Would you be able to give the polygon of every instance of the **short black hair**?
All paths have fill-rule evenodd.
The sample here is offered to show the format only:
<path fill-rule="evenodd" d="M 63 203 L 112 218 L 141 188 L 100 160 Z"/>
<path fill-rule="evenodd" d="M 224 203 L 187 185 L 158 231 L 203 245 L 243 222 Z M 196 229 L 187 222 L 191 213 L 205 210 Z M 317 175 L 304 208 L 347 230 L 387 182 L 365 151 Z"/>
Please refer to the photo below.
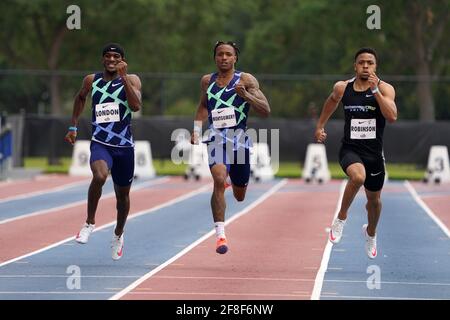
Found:
<path fill-rule="evenodd" d="M 215 59 L 217 49 L 219 46 L 224 44 L 232 46 L 234 48 L 236 56 L 237 57 L 236 62 L 238 61 L 240 51 L 238 47 L 235 42 L 229 41 L 217 41 L 214 47 L 213 53 L 214 51 L 214 56 L 213 56 Z"/>
<path fill-rule="evenodd" d="M 124 57 L 124 50 L 122 46 L 120 44 L 116 43 L 110 43 L 106 45 L 105 45 L 102 51 L 102 56 L 103 56 L 108 52 L 115 52 L 120 54 L 123 59 Z"/>
<path fill-rule="evenodd" d="M 376 52 L 375 49 L 368 47 L 362 47 L 364 48 L 360 48 L 356 53 L 354 58 L 356 63 L 357 56 L 358 57 L 360 54 L 364 53 L 368 53 L 374 55 L 375 58 L 377 63 L 378 63 L 378 57 Z"/>

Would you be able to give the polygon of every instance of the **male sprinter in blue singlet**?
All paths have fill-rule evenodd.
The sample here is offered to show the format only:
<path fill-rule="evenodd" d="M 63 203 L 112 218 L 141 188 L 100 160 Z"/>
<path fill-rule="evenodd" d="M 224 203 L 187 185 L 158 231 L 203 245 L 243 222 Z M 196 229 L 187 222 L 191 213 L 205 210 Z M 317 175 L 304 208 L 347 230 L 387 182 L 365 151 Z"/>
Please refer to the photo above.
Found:
<path fill-rule="evenodd" d="M 75 98 L 72 120 L 72 124 L 64 139 L 73 145 L 76 139 L 78 119 L 84 108 L 87 95 L 92 90 L 92 131 L 90 164 L 93 176 L 88 193 L 87 220 L 81 230 L 76 237 L 76 241 L 83 244 L 87 243 L 90 233 L 94 230 L 96 209 L 102 192 L 102 188 L 111 170 L 117 202 L 117 222 L 111 244 L 113 260 L 122 258 L 124 237 L 123 232 L 130 206 L 129 192 L 134 175 L 134 143 L 131 131 L 131 113 L 138 111 L 141 107 L 141 82 L 138 76 L 133 74 L 127 74 L 127 64 L 124 59 L 124 49 L 118 44 L 112 43 L 105 46 L 102 52 L 103 58 L 104 71 L 100 73 L 87 75 L 83 81 L 81 89 Z"/>
<path fill-rule="evenodd" d="M 250 74 L 235 70 L 235 64 L 238 60 L 239 50 L 235 43 L 218 41 L 213 49 L 214 57 L 218 72 L 211 74 L 204 75 L 201 80 L 201 96 L 194 123 L 200 123 L 208 119 L 210 133 L 208 143 L 209 164 L 214 183 L 214 188 L 211 200 L 211 204 L 216 233 L 216 252 L 220 254 L 226 253 L 228 249 L 224 227 L 226 202 L 224 196 L 228 174 L 230 178 L 234 196 L 237 201 L 244 201 L 250 174 L 249 150 L 251 143 L 245 132 L 248 112 L 251 107 L 263 116 L 267 116 L 271 113 L 268 101 L 260 89 L 257 79 Z M 191 143 L 198 144 L 201 130 L 201 126 L 196 124 L 191 137 Z"/>
<path fill-rule="evenodd" d="M 345 116 L 344 135 L 339 155 L 340 165 L 349 178 L 344 193 L 338 217 L 334 220 L 329 235 L 329 240 L 335 244 L 340 241 L 347 216 L 348 209 L 361 186 L 364 185 L 367 199 L 366 207 L 368 214 L 368 223 L 362 227 L 366 238 L 366 252 L 369 258 L 373 259 L 377 256 L 376 235 L 376 229 L 382 207 L 380 198 L 385 176 L 385 170 L 383 150 L 383 134 L 386 120 L 391 123 L 397 120 L 397 108 L 395 102 L 395 91 L 392 85 L 380 80 L 375 73 L 377 65 L 377 54 L 372 48 L 362 48 L 355 53 L 354 69 L 356 74 L 352 80 L 338 81 L 334 86 L 333 91 L 326 101 L 316 127 L 315 137 L 318 142 L 324 142 L 327 136 L 324 129 L 328 120 L 342 99 Z"/>

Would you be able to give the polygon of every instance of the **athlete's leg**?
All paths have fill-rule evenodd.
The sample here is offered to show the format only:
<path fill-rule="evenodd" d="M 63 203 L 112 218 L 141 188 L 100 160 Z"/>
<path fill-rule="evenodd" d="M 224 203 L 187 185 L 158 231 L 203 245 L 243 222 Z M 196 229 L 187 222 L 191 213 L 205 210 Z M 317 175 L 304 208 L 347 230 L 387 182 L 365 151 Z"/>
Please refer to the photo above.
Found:
<path fill-rule="evenodd" d="M 102 192 L 102 188 L 108 176 L 109 171 L 107 162 L 104 160 L 96 160 L 90 164 L 93 176 L 89 187 L 88 194 L 87 214 L 87 218 L 86 222 L 90 224 L 95 224 L 95 216 L 99 200 L 101 196 Z"/>
<path fill-rule="evenodd" d="M 225 214 L 226 204 L 224 195 L 225 191 L 225 183 L 227 175 L 227 169 L 226 165 L 219 163 L 212 165 L 210 170 L 214 181 L 214 186 L 213 193 L 211 199 L 211 205 L 214 222 L 225 222 Z"/>
<path fill-rule="evenodd" d="M 117 204 L 116 202 L 117 214 L 117 223 L 115 229 L 115 233 L 118 237 L 123 233 L 124 227 L 126 222 L 130 207 L 130 199 L 129 194 L 131 185 L 122 187 L 114 183 L 114 188 L 116 196 Z"/>
<path fill-rule="evenodd" d="M 245 199 L 246 189 L 247 191 L 247 186 L 243 187 L 238 186 L 234 185 L 232 185 L 233 190 L 233 194 L 236 200 L 240 202 L 244 200 Z"/>
<path fill-rule="evenodd" d="M 236 200 L 240 202 L 244 200 L 245 198 L 247 187 L 250 177 L 250 171 L 249 148 L 241 148 L 237 151 L 234 151 L 234 161 L 236 162 L 230 165 L 229 173 L 230 179 L 232 183 L 233 194 Z"/>
<path fill-rule="evenodd" d="M 111 175 L 114 183 L 114 187 L 116 198 L 117 220 L 115 231 L 115 235 L 120 236 L 123 232 L 124 227 L 126 222 L 130 207 L 130 199 L 129 195 L 131 186 L 134 176 L 134 148 L 115 148 L 111 151 L 113 154 L 113 160 L 114 162 L 111 171 Z"/>
<path fill-rule="evenodd" d="M 365 157 L 364 161 L 366 165 L 367 173 L 367 178 L 364 184 L 367 200 L 366 208 L 368 213 L 368 221 L 367 232 L 369 236 L 374 237 L 376 233 L 376 229 L 377 225 L 380 215 L 382 206 L 381 199 L 381 191 L 384 184 L 385 174 L 385 168 L 383 155 L 379 157 Z"/>
<path fill-rule="evenodd" d="M 349 179 L 345 188 L 338 217 L 341 220 L 345 220 L 347 217 L 348 210 L 356 195 L 361 187 L 364 183 L 366 176 L 364 165 L 358 162 L 352 164 L 348 166 L 346 170 L 346 174 L 348 175 Z"/>
<path fill-rule="evenodd" d="M 376 233 L 376 229 L 379 219 L 381 212 L 382 207 L 381 198 L 381 190 L 373 192 L 365 189 L 367 200 L 366 208 L 368 213 L 368 221 L 367 232 L 369 236 L 373 237 Z"/>

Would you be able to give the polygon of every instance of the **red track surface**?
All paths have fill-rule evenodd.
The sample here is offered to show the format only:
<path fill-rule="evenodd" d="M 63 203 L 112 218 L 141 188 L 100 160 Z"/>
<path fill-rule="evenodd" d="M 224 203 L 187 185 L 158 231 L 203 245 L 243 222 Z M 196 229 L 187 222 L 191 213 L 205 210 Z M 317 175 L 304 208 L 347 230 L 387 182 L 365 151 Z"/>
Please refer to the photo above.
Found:
<path fill-rule="evenodd" d="M 54 212 L 13 221 L 0 225 L 0 263 L 42 248 L 51 244 L 76 235 L 86 218 L 87 203 L 84 204 Z M 132 192 L 131 195 L 131 201 L 130 216 L 137 212 L 151 208 L 201 187 L 202 183 L 193 182 L 189 183 L 184 182 L 181 178 L 170 178 L 169 182 Z M 107 199 L 100 199 L 96 219 L 96 228 L 116 220 L 116 201 L 114 196 Z"/>
<path fill-rule="evenodd" d="M 449 199 L 450 195 L 450 183 L 442 184 L 438 185 L 432 184 L 425 184 L 418 182 L 411 183 L 414 188 L 419 194 L 421 198 L 433 212 L 449 229 L 450 227 L 450 203 Z"/>
<path fill-rule="evenodd" d="M 230 251 L 224 255 L 215 254 L 215 236 L 211 237 L 168 266 L 145 281 L 121 299 L 212 299 L 216 300 L 231 299 L 309 299 L 313 290 L 315 278 L 320 265 L 327 239 L 325 228 L 330 226 L 338 200 L 340 182 L 333 181 L 324 188 L 319 186 L 314 192 L 302 192 L 303 181 L 291 181 L 272 196 L 246 214 L 227 226 L 226 230 Z"/>

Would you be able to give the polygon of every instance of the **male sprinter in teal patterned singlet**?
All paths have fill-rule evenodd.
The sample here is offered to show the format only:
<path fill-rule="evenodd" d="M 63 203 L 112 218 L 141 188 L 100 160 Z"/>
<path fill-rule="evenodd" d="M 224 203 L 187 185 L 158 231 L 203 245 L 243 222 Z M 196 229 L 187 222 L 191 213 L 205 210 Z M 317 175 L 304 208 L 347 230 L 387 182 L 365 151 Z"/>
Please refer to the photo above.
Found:
<path fill-rule="evenodd" d="M 71 125 L 65 139 L 73 145 L 76 139 L 78 119 L 83 110 L 87 95 L 92 90 L 92 131 L 90 164 L 93 176 L 88 193 L 87 217 L 86 222 L 76 237 L 76 241 L 80 243 L 87 243 L 90 233 L 94 230 L 96 209 L 102 192 L 102 188 L 110 170 L 113 180 L 117 203 L 117 222 L 111 244 L 113 260 L 117 260 L 122 257 L 124 240 L 123 233 L 130 206 L 129 193 L 134 174 L 134 144 L 131 129 L 131 113 L 138 111 L 141 107 L 141 82 L 138 76 L 131 74 L 127 74 L 127 64 L 124 59 L 124 51 L 119 44 L 112 43 L 105 46 L 103 50 L 103 58 L 104 72 L 89 75 L 84 78 L 82 86 L 75 99 Z"/>
<path fill-rule="evenodd" d="M 216 253 L 223 254 L 227 252 L 228 247 L 224 229 L 226 204 L 224 194 L 227 183 L 227 176 L 229 175 L 235 199 L 240 202 L 244 200 L 250 175 L 249 148 L 252 143 L 245 133 L 248 114 L 250 107 L 265 117 L 270 114 L 270 107 L 268 101 L 260 89 L 258 82 L 255 77 L 248 73 L 240 72 L 235 70 L 235 64 L 238 59 L 239 50 L 235 43 L 218 41 L 214 48 L 214 57 L 218 72 L 211 74 L 204 75 L 201 80 L 201 97 L 195 118 L 196 123 L 200 123 L 208 119 L 210 134 L 208 141 L 208 152 L 210 169 L 214 182 L 214 188 L 211 200 L 211 204 L 216 233 Z M 201 126 L 195 125 L 191 138 L 191 143 L 198 145 Z"/>

